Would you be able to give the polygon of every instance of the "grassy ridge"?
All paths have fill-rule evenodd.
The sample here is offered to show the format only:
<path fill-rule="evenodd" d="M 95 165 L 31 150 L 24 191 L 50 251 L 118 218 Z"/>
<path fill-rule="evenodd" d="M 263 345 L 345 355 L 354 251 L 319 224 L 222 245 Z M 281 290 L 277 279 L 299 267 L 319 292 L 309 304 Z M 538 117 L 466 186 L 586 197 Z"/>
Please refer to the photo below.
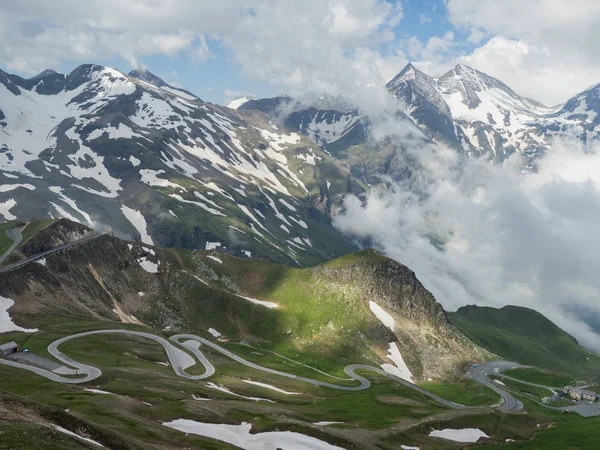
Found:
<path fill-rule="evenodd" d="M 497 394 L 487 387 L 472 380 L 464 379 L 457 383 L 439 383 L 427 382 L 419 383 L 419 386 L 447 400 L 466 406 L 489 406 L 499 402 L 500 398 Z"/>
<path fill-rule="evenodd" d="M 532 368 L 520 368 L 503 371 L 503 373 L 508 376 L 527 382 L 552 387 L 562 387 L 573 384 L 575 383 L 575 379 L 569 375 L 556 373 Z"/>
<path fill-rule="evenodd" d="M 16 227 L 19 222 L 15 220 L 6 222 L 0 224 L 0 256 L 4 254 L 11 246 L 13 243 L 12 239 L 8 238 L 6 231 L 10 229 Z"/>
<path fill-rule="evenodd" d="M 586 377 L 600 370 L 600 357 L 578 345 L 577 341 L 541 314 L 528 308 L 509 306 L 498 309 L 488 307 L 468 306 L 449 314 L 449 318 L 458 329 L 476 343 L 507 360 L 567 374 Z"/>

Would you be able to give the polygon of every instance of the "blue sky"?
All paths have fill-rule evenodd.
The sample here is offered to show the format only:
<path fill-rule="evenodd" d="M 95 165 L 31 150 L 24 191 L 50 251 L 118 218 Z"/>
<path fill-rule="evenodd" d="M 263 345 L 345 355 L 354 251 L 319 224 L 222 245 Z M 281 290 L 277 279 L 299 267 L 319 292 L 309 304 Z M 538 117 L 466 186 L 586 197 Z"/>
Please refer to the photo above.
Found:
<path fill-rule="evenodd" d="M 549 104 L 561 102 L 590 85 L 600 81 L 600 50 L 595 43 L 600 36 L 600 6 L 586 0 L 534 2 L 485 0 L 312 0 L 282 2 L 278 0 L 89 0 L 83 9 L 79 0 L 48 2 L 44 0 L 22 0 L 18 2 L 0 2 L 0 67 L 8 72 L 30 76 L 46 68 L 68 72 L 82 63 L 99 63 L 127 71 L 140 64 L 169 82 L 182 86 L 208 101 L 219 103 L 245 93 L 261 97 L 303 91 L 333 90 L 339 92 L 354 88 L 351 81 L 354 77 L 364 83 L 382 83 L 410 61 L 430 75 L 439 75 L 460 62 L 499 78 L 519 93 Z M 335 77 L 346 79 L 336 84 Z"/>
<path fill-rule="evenodd" d="M 231 98 L 247 94 L 263 97 L 286 93 L 285 87 L 273 85 L 266 81 L 243 75 L 243 65 L 236 62 L 231 51 L 222 45 L 218 39 L 209 39 L 208 43 L 212 56 L 203 61 L 192 60 L 185 51 L 169 56 L 160 54 L 136 58 L 138 63 L 170 83 L 186 88 L 207 101 L 215 103 L 223 103 Z M 400 2 L 403 12 L 403 17 L 399 24 L 393 28 L 395 39 L 375 47 L 384 56 L 403 48 L 403 41 L 415 37 L 424 42 L 435 36 L 442 36 L 450 31 L 459 36 L 464 33 L 456 30 L 449 21 L 444 0 L 405 0 Z M 123 71 L 128 71 L 134 68 L 130 61 L 117 55 L 112 55 L 107 58 L 100 58 L 90 62 L 111 66 Z M 68 60 L 60 61 L 59 67 L 52 67 L 66 74 L 83 62 L 79 60 Z M 13 69 L 12 72 L 26 77 L 32 74 Z M 397 71 L 402 70 L 403 64 L 397 65 Z M 10 71 L 3 63 L 3 69 Z"/>

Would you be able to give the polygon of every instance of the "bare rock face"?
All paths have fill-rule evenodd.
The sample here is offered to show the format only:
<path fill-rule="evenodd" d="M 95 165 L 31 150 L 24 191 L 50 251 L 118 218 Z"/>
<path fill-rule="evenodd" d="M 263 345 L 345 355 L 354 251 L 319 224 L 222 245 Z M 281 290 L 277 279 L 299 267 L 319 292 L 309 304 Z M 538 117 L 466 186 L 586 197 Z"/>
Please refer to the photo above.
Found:
<path fill-rule="evenodd" d="M 25 243 L 20 250 L 26 256 L 31 256 L 61 245 L 80 239 L 93 230 L 81 224 L 65 219 L 60 219 L 39 232 Z"/>
<path fill-rule="evenodd" d="M 354 295 L 358 294 L 366 305 L 373 301 L 393 317 L 395 323 L 393 331 L 384 336 L 377 336 L 377 342 L 396 342 L 415 379 L 444 379 L 458 377 L 469 362 L 488 359 L 493 356 L 468 339 L 451 324 L 442 306 L 428 290 L 421 284 L 412 270 L 400 263 L 385 257 L 372 250 L 364 250 L 316 268 L 324 278 L 333 283 L 346 286 Z M 386 357 L 382 351 L 381 356 Z"/>
<path fill-rule="evenodd" d="M 320 268 L 323 275 L 353 286 L 363 292 L 363 299 L 368 302 L 370 300 L 375 301 L 385 309 L 395 312 L 410 320 L 420 323 L 434 324 L 443 328 L 451 326 L 443 308 L 418 280 L 414 272 L 400 263 L 380 255 L 373 250 L 366 250 L 353 255 L 355 261 L 342 267 L 331 267 L 331 265 L 325 265 Z"/>

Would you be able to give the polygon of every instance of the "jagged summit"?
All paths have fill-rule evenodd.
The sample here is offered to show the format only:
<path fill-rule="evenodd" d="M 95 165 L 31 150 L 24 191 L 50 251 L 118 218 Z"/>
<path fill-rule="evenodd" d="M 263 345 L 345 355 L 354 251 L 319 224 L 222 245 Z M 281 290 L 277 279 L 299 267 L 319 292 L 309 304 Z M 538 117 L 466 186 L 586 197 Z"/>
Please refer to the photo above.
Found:
<path fill-rule="evenodd" d="M 394 77 L 385 84 L 388 89 L 393 89 L 401 83 L 413 80 L 417 81 L 418 80 L 428 81 L 433 79 L 418 69 L 411 63 L 409 63 Z"/>
<path fill-rule="evenodd" d="M 551 108 L 521 96 L 501 81 L 465 64 L 458 64 L 438 78 L 433 78 L 417 69 L 413 64 L 408 64 L 399 74 L 387 83 L 388 91 L 407 105 L 407 113 L 427 135 L 435 139 L 473 156 L 489 155 L 493 159 L 501 161 L 516 151 L 531 157 L 543 151 L 548 145 L 540 136 L 541 129 L 534 124 L 548 122 L 547 118 L 561 108 Z M 552 124 L 550 131 L 561 129 L 560 125 Z M 579 105 L 579 101 L 572 101 L 572 105 Z"/>

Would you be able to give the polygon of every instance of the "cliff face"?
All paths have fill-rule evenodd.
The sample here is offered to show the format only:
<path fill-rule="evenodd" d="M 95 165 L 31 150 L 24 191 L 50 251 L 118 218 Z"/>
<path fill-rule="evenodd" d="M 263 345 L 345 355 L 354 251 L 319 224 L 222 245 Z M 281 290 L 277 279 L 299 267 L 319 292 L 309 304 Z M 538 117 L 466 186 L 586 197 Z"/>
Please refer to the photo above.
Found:
<path fill-rule="evenodd" d="M 388 311 L 392 311 L 401 315 L 406 319 L 419 323 L 436 325 L 442 328 L 450 328 L 449 321 L 443 308 L 418 280 L 414 272 L 407 267 L 395 261 L 377 254 L 374 250 L 366 250 L 337 261 L 349 260 L 347 264 L 342 265 L 338 262 L 317 267 L 316 270 L 324 276 L 360 290 L 365 301 L 373 300 Z"/>
<path fill-rule="evenodd" d="M 149 308 L 148 302 L 143 300 L 146 294 L 157 293 L 162 291 L 159 275 L 146 272 L 138 261 L 145 259 L 156 258 L 140 245 L 133 245 L 108 236 L 103 236 L 84 244 L 53 254 L 42 262 L 33 262 L 12 271 L 0 274 L 0 295 L 13 299 L 16 303 L 11 309 L 11 316 L 24 318 L 41 315 L 79 317 L 83 319 L 106 320 L 119 320 L 119 314 L 113 311 L 125 310 L 126 315 L 138 314 Z M 56 235 L 46 241 L 39 235 L 31 244 L 30 248 L 44 248 L 52 241 L 57 240 Z M 138 292 L 144 292 L 144 297 L 140 296 Z"/>
<path fill-rule="evenodd" d="M 464 366 L 472 362 L 491 358 L 492 354 L 483 349 L 469 340 L 451 324 L 443 308 L 417 278 L 414 272 L 407 267 L 372 250 L 365 250 L 317 267 L 314 270 L 330 282 L 351 290 L 361 298 L 366 309 L 370 301 L 375 302 L 394 318 L 393 335 L 405 360 L 415 375 L 421 379 L 454 377 L 461 373 Z"/>

